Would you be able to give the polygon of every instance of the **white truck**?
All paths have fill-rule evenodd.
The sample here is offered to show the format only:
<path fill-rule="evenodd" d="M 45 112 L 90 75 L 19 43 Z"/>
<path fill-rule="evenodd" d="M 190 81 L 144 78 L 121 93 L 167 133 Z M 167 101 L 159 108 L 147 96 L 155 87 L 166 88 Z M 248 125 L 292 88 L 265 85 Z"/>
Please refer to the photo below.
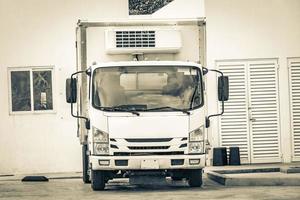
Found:
<path fill-rule="evenodd" d="M 131 184 L 151 183 L 155 184 L 168 176 L 175 180 L 186 179 L 191 187 L 200 187 L 202 183 L 202 169 L 206 164 L 207 148 L 206 150 L 207 131 L 210 117 L 221 115 L 224 111 L 224 103 L 228 98 L 228 77 L 223 76 L 222 71 L 205 69 L 205 19 L 151 20 L 104 21 L 100 22 L 84 21 L 79 21 L 76 29 L 77 69 L 66 81 L 66 101 L 71 104 L 71 114 L 78 119 L 78 136 L 82 145 L 83 175 L 83 181 L 91 184 L 92 190 L 103 190 L 109 180 L 118 177 L 128 177 Z M 210 71 L 219 72 L 218 83 L 218 97 L 222 104 L 222 112 L 214 115 L 207 115 L 205 89 L 205 75 Z"/>

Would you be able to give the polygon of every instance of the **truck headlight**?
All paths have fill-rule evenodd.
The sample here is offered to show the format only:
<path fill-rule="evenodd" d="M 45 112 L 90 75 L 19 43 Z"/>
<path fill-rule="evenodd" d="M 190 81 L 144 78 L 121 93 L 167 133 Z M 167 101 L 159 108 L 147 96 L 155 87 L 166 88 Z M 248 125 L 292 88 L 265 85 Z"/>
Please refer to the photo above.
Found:
<path fill-rule="evenodd" d="M 188 146 L 189 153 L 194 154 L 200 153 L 204 153 L 204 133 L 203 126 L 201 126 L 201 127 L 189 133 L 189 148 Z"/>
<path fill-rule="evenodd" d="M 93 138 L 94 154 L 97 155 L 104 155 L 109 154 L 109 137 L 108 133 L 106 133 L 94 127 L 92 128 Z"/>
<path fill-rule="evenodd" d="M 189 153 L 193 154 L 198 153 L 204 153 L 203 146 L 203 142 L 190 142 L 189 145 Z"/>
<path fill-rule="evenodd" d="M 108 144 L 104 143 L 94 143 L 94 154 L 96 155 L 100 155 L 109 154 L 109 148 Z"/>
<path fill-rule="evenodd" d="M 192 142 L 196 142 L 203 141 L 204 139 L 203 126 L 201 126 L 201 127 L 189 133 L 189 141 Z"/>
<path fill-rule="evenodd" d="M 92 132 L 93 130 L 93 141 L 95 142 L 104 143 L 108 143 L 109 140 L 108 133 L 106 133 L 94 127 L 93 126 Z"/>

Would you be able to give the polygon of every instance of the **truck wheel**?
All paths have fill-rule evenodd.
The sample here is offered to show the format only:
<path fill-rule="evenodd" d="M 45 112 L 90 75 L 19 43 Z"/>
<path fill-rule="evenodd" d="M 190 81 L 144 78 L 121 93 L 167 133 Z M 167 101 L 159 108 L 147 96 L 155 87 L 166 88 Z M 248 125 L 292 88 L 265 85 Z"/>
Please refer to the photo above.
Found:
<path fill-rule="evenodd" d="M 90 178 L 88 171 L 89 167 L 89 157 L 86 152 L 87 152 L 88 147 L 86 146 L 88 145 L 82 145 L 82 154 L 83 170 L 83 182 L 86 183 L 91 183 Z"/>
<path fill-rule="evenodd" d="M 91 186 L 94 191 L 97 191 L 104 190 L 105 186 L 105 173 L 102 171 L 91 170 Z"/>
<path fill-rule="evenodd" d="M 202 183 L 202 169 L 198 169 L 196 170 L 189 170 L 188 183 L 190 187 L 201 187 Z"/>

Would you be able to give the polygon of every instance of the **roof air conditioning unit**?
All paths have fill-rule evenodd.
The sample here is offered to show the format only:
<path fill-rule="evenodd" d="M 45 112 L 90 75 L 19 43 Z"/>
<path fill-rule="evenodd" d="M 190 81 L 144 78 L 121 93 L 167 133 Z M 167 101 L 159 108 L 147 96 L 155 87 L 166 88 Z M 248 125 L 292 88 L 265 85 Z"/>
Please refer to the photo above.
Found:
<path fill-rule="evenodd" d="M 133 29 L 120 29 L 116 30 L 105 30 L 105 42 L 106 52 L 109 54 L 115 54 L 150 53 L 178 53 L 182 45 L 180 31 L 172 29 L 165 30 L 151 29 L 139 29 L 141 30 Z"/>

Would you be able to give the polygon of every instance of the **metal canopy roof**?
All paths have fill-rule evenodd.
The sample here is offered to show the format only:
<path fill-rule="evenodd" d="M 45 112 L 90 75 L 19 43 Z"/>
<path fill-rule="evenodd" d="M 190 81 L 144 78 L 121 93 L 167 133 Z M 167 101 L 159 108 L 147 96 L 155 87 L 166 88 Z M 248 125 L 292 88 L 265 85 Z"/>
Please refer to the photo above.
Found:
<path fill-rule="evenodd" d="M 84 27 L 97 27 L 118 26 L 156 26 L 177 25 L 196 25 L 200 26 L 205 24 L 205 18 L 191 18 L 189 19 L 138 19 L 140 20 L 132 19 L 113 20 L 99 21 L 78 20 L 77 26 Z"/>

